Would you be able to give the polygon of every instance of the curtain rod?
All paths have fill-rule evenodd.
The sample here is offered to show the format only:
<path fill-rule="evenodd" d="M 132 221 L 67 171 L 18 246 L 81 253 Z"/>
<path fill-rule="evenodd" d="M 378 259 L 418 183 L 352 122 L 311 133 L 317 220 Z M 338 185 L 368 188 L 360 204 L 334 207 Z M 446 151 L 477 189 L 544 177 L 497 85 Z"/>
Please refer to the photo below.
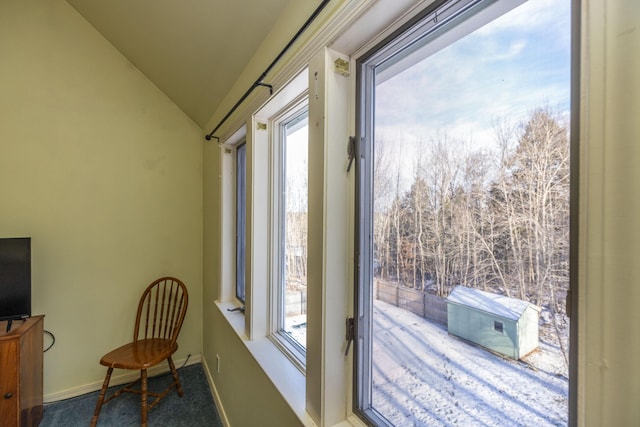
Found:
<path fill-rule="evenodd" d="M 226 121 L 244 101 L 256 87 L 263 86 L 269 88 L 271 95 L 273 92 L 273 86 L 264 83 L 263 81 L 267 75 L 276 64 L 285 54 L 317 17 L 330 1 L 331 0 L 323 0 L 320 4 L 302 26 L 290 40 L 284 48 L 271 63 L 262 73 L 259 77 L 228 112 L 211 132 L 204 137 L 208 141 L 214 138 L 218 139 L 220 138 L 214 136 L 215 133 Z"/>

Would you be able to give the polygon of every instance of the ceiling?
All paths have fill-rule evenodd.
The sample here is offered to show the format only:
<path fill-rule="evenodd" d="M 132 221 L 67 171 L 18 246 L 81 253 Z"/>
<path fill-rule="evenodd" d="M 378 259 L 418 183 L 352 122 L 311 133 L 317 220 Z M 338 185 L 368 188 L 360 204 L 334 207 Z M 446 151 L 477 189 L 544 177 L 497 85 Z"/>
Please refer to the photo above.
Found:
<path fill-rule="evenodd" d="M 71 5 L 132 63 L 199 125 L 203 128 L 249 61 L 272 28 L 290 0 L 66 0 Z"/>

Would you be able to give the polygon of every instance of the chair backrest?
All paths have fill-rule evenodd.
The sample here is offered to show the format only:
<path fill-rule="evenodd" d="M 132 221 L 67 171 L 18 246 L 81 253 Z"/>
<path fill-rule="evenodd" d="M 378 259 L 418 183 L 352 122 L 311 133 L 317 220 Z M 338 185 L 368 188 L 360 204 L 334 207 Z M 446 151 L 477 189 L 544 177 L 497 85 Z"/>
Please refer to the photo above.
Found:
<path fill-rule="evenodd" d="M 181 280 L 171 277 L 163 277 L 156 280 L 147 287 L 140 300 L 138 308 L 134 333 L 134 341 L 152 338 L 159 338 L 168 339 L 175 343 L 183 323 L 188 304 L 188 293 L 185 285 Z"/>

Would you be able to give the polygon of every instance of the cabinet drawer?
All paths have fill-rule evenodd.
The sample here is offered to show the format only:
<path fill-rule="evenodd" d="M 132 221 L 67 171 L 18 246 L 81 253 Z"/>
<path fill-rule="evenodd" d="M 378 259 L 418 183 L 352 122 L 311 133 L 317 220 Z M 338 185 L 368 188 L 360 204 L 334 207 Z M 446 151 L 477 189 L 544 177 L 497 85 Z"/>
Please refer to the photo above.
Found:
<path fill-rule="evenodd" d="M 18 420 L 19 406 L 18 373 L 18 363 L 17 356 L 18 340 L 8 340 L 0 343 L 0 420 L 2 420 L 2 425 L 9 425 L 7 426 L 17 425 Z"/>

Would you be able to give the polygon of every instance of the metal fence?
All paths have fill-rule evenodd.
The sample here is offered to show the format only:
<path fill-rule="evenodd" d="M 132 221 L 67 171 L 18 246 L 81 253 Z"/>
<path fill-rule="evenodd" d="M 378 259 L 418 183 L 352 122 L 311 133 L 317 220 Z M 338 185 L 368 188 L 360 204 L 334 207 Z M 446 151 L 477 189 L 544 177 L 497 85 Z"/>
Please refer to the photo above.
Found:
<path fill-rule="evenodd" d="M 445 299 L 422 291 L 379 280 L 375 280 L 375 298 L 402 308 L 431 321 L 447 326 L 447 305 Z"/>
<path fill-rule="evenodd" d="M 422 291 L 375 279 L 374 295 L 376 299 L 389 303 L 409 311 L 428 320 L 447 326 L 447 305 L 445 299 Z M 306 314 L 307 310 L 307 295 L 306 291 L 287 291 L 285 298 L 285 313 L 286 317 Z"/>
<path fill-rule="evenodd" d="M 285 317 L 301 315 L 307 313 L 307 291 L 287 291 L 285 295 Z"/>

